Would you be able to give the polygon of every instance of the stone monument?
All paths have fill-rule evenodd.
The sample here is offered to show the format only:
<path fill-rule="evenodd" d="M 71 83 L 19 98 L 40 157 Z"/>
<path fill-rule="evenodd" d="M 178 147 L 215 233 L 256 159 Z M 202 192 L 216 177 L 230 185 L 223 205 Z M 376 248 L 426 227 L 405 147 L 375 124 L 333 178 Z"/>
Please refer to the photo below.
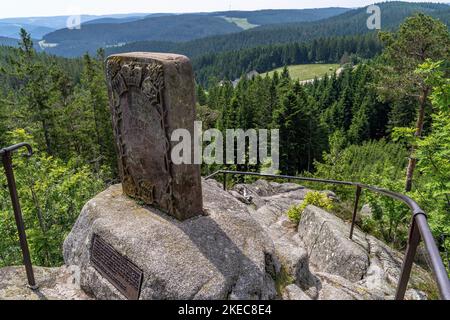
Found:
<path fill-rule="evenodd" d="M 173 164 L 170 158 L 172 145 L 170 139 L 172 131 L 179 128 L 186 129 L 193 135 L 195 115 L 195 91 L 192 67 L 187 57 L 178 55 L 154 53 L 130 53 L 110 56 L 107 60 L 107 77 L 112 115 L 122 184 L 112 186 L 92 199 L 85 205 L 72 230 L 64 242 L 64 258 L 66 265 L 79 267 L 81 288 L 96 299 L 265 299 L 276 297 L 274 282 L 277 268 L 273 245 L 248 212 L 246 206 L 235 199 L 214 181 L 201 181 L 199 165 Z"/>
<path fill-rule="evenodd" d="M 124 193 L 149 205 L 153 205 L 180 220 L 184 220 L 202 214 L 202 206 L 200 170 L 199 165 L 191 164 L 172 165 L 171 160 L 171 133 L 176 129 L 187 129 L 193 135 L 195 116 L 195 88 L 193 72 L 189 59 L 182 55 L 153 53 L 130 53 L 110 56 L 107 60 L 107 78 L 119 166 L 120 174 Z"/>

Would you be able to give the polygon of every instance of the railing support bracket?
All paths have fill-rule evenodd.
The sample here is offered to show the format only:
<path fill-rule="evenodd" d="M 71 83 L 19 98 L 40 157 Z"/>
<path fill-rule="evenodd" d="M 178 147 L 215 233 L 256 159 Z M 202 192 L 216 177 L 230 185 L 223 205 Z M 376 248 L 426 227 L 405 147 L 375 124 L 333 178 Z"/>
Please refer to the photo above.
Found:
<path fill-rule="evenodd" d="M 351 228 L 350 230 L 350 234 L 349 238 L 352 239 L 353 239 L 354 226 L 355 226 L 358 208 L 359 202 L 360 197 L 362 189 L 360 185 L 357 185 L 356 190 L 354 208 L 352 218 Z"/>

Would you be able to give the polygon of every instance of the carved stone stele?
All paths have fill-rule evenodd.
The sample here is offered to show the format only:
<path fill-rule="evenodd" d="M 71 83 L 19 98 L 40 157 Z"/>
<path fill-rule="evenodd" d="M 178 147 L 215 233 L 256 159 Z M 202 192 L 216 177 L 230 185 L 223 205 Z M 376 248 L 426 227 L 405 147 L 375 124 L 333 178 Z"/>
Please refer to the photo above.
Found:
<path fill-rule="evenodd" d="M 180 220 L 184 220 L 202 214 L 202 198 L 200 166 L 192 164 L 175 165 L 171 161 L 171 147 L 178 142 L 171 143 L 170 138 L 173 130 L 181 128 L 187 129 L 194 138 L 195 104 L 195 87 L 191 63 L 187 57 L 173 54 L 151 53 L 126 53 L 107 57 L 106 68 L 110 103 L 119 164 L 119 170 L 122 181 L 124 193 L 147 204 L 152 205 Z"/>

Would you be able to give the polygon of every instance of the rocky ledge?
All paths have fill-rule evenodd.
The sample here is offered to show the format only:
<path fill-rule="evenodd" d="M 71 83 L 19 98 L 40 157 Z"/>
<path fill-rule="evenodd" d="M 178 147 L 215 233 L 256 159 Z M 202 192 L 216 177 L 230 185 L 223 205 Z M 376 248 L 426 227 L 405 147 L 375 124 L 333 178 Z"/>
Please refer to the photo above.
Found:
<path fill-rule="evenodd" d="M 309 190 L 299 185 L 287 183 L 281 184 L 260 180 L 248 185 L 236 185 L 230 192 L 239 200 L 246 203 L 250 213 L 263 228 L 274 243 L 276 256 L 282 266 L 282 270 L 286 273 L 282 278 L 286 280 L 282 294 L 284 299 L 302 300 L 306 298 L 322 300 L 337 299 L 341 300 L 354 299 L 393 299 L 401 268 L 403 254 L 392 249 L 381 241 L 355 228 L 353 240 L 349 240 L 350 224 L 332 214 L 314 206 L 307 206 L 303 212 L 298 226 L 293 225 L 286 216 L 286 212 L 292 205 L 301 203 Z M 405 299 L 427 299 L 427 294 L 417 288 L 425 288 L 432 292 L 437 290 L 434 286 L 432 276 L 422 268 L 415 265 Z M 323 192 L 330 198 L 337 202 L 336 194 L 328 191 Z"/>
<path fill-rule="evenodd" d="M 203 183 L 204 215 L 180 222 L 154 208 L 141 206 L 131 199 L 123 195 L 120 185 L 113 186 L 90 201 L 85 207 L 64 244 L 64 256 L 66 264 L 79 266 L 81 287 L 87 292 L 99 299 L 123 299 L 122 294 L 97 272 L 90 258 L 90 250 L 92 239 L 94 234 L 102 238 L 122 255 L 133 261 L 136 266 L 142 270 L 144 275 L 139 299 L 276 299 L 275 280 L 278 269 L 273 243 L 258 223 L 252 218 L 245 205 L 220 188 L 215 182 L 211 181 Z"/>
<path fill-rule="evenodd" d="M 0 299 L 5 300 L 88 300 L 93 299 L 80 289 L 79 277 L 80 273 L 78 268 L 75 266 L 68 267 L 64 266 L 59 268 L 51 268 L 33 267 L 36 281 L 39 285 L 38 290 L 31 290 L 27 285 L 25 268 L 22 266 L 15 267 L 8 267 L 0 269 Z"/>
<path fill-rule="evenodd" d="M 306 206 L 298 226 L 292 225 L 285 213 L 292 205 L 301 203 L 309 190 L 297 184 L 281 184 L 259 180 L 252 184 L 239 184 L 229 191 L 222 191 L 220 183 L 212 181 L 203 181 L 204 216 L 180 222 L 153 208 L 144 207 L 122 194 L 120 185 L 113 186 L 87 203 L 64 245 L 64 256 L 67 267 L 50 269 L 35 268 L 40 286 L 39 292 L 33 292 L 25 286 L 25 272 L 19 267 L 0 269 L 0 299 L 87 299 L 91 296 L 97 299 L 124 299 L 123 295 L 99 274 L 92 265 L 89 255 L 93 233 L 101 236 L 119 252 L 133 261 L 144 273 L 140 299 L 283 299 L 294 300 L 393 299 L 400 271 L 402 255 L 375 238 L 356 229 L 353 240 L 348 239 L 350 225 L 332 214 L 313 206 Z M 427 271 L 415 265 L 406 299 L 427 299 L 427 294 L 419 289 L 432 287 L 433 280 Z M 327 192 L 328 196 L 337 199 L 333 193 Z"/>

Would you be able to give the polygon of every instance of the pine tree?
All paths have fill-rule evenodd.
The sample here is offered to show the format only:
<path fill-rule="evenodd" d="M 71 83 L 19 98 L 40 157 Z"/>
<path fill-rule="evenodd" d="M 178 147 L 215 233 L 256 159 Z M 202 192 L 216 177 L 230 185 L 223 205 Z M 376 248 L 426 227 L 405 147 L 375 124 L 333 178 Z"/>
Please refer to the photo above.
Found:
<path fill-rule="evenodd" d="M 380 94 L 385 98 L 398 99 L 405 96 L 414 96 L 417 100 L 417 114 L 415 130 L 415 137 L 419 138 L 423 135 L 424 124 L 431 87 L 426 83 L 421 75 L 415 72 L 416 68 L 428 59 L 449 59 L 450 55 L 450 34 L 446 26 L 441 22 L 423 14 L 419 13 L 412 17 L 406 19 L 395 34 L 385 33 L 381 33 L 381 38 L 386 45 L 383 55 L 385 66 L 380 66 Z M 414 155 L 414 147 L 411 147 L 409 164 L 407 169 L 405 190 L 411 192 L 413 177 L 417 161 Z"/>
<path fill-rule="evenodd" d="M 41 128 L 41 132 L 36 132 L 36 136 L 43 136 L 43 143 L 48 154 L 53 154 L 54 132 L 54 126 L 53 111 L 50 105 L 51 82 L 48 76 L 50 73 L 48 66 L 36 61 L 36 53 L 33 47 L 33 42 L 30 35 L 22 28 L 20 34 L 21 37 L 19 55 L 15 61 L 14 61 L 16 76 L 22 80 L 23 85 L 22 90 L 29 113 L 30 118 L 35 122 L 39 123 Z"/>
<path fill-rule="evenodd" d="M 199 104 L 199 105 L 203 106 L 207 105 L 207 96 L 203 87 L 201 86 L 203 85 L 197 85 L 196 88 L 196 93 L 197 101 Z"/>

